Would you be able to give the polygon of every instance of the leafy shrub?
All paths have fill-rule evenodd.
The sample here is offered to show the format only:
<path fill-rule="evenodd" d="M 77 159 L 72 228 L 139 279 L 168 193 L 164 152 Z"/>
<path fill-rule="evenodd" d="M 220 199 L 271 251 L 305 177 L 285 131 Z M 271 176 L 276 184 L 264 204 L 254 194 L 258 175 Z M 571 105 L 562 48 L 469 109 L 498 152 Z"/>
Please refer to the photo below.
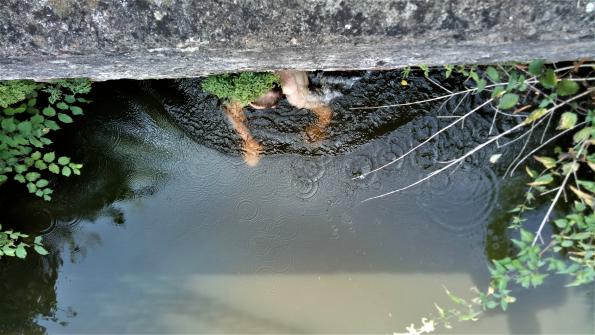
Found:
<path fill-rule="evenodd" d="M 41 255 L 47 255 L 48 253 L 46 249 L 42 245 L 42 236 L 36 236 L 32 244 L 27 243 L 22 239 L 28 238 L 28 235 L 13 231 L 12 230 L 2 231 L 2 227 L 0 224 L 0 259 L 5 256 L 17 257 L 23 259 L 27 256 L 27 248 L 33 246 L 34 250 Z"/>
<path fill-rule="evenodd" d="M 430 137 L 435 137 L 448 128 L 462 121 L 485 105 L 490 104 L 495 112 L 494 118 L 510 116 L 524 118 L 516 126 L 488 138 L 483 143 L 412 185 L 416 185 L 459 163 L 480 149 L 505 136 L 516 135 L 515 140 L 527 136 L 524 146 L 506 170 L 505 174 L 511 173 L 531 156 L 543 167 L 537 172 L 526 165 L 526 171 L 531 179 L 524 195 L 524 202 L 511 209 L 512 218 L 508 228 L 520 237 L 510 240 L 516 251 L 507 257 L 492 260 L 490 268 L 491 279 L 486 292 L 473 288 L 474 295 L 470 300 L 466 300 L 446 290 L 448 296 L 455 306 L 451 308 L 435 306 L 438 313 L 422 318 L 420 326 L 412 325 L 406 328 L 408 334 L 423 334 L 435 331 L 437 326 L 451 328 L 452 321 L 476 321 L 481 314 L 488 310 L 499 308 L 504 310 L 517 299 L 511 294 L 516 287 L 528 288 L 541 286 L 548 277 L 555 274 L 570 278 L 569 286 L 592 284 L 595 280 L 595 183 L 593 179 L 595 171 L 595 111 L 591 101 L 595 88 L 590 83 L 593 79 L 594 63 L 577 62 L 570 66 L 547 66 L 543 60 L 536 60 L 528 64 L 501 64 L 494 66 L 445 66 L 445 78 L 449 77 L 453 72 L 466 76 L 465 82 L 473 83 L 471 88 L 441 97 L 448 98 L 465 93 L 484 94 L 488 101 L 462 116 L 455 116 L 455 121 Z M 538 200 L 550 202 L 538 228 L 534 232 L 525 226 L 526 216 L 540 204 Z M 532 132 L 541 124 L 544 128 L 541 143 L 525 154 Z M 546 148 L 549 143 L 558 138 L 569 140 L 562 146 L 549 151 L 548 155 L 538 156 L 534 154 Z M 548 129 L 556 115 L 558 119 L 557 132 L 547 139 Z M 544 226 L 549 223 L 553 225 L 553 233 L 544 237 Z M 494 165 L 505 152 L 492 155 L 489 160 Z M 554 211 L 563 198 L 566 202 L 565 211 Z M 429 80 L 429 68 L 424 65 L 421 69 Z M 405 78 L 411 69 L 406 69 L 402 71 Z M 386 194 L 391 194 L 409 187 L 405 187 Z"/>
<path fill-rule="evenodd" d="M 206 92 L 210 93 L 227 102 L 238 102 L 244 106 L 257 99 L 280 82 L 279 77 L 272 73 L 243 72 L 235 74 L 222 74 L 209 76 L 202 84 L 202 89 Z"/>
<path fill-rule="evenodd" d="M 0 82 L 0 105 L 2 110 L 0 114 L 0 186 L 10 178 L 25 185 L 30 193 L 49 201 L 53 192 L 49 185 L 49 181 L 44 176 L 47 172 L 68 177 L 73 174 L 78 175 L 83 165 L 72 162 L 69 157 L 59 156 L 53 151 L 47 150 L 47 146 L 52 145 L 52 140 L 47 137 L 49 133 L 60 129 L 60 124 L 68 124 L 73 122 L 73 116 L 83 115 L 83 111 L 80 105 L 88 102 L 84 97 L 78 96 L 87 93 L 91 90 L 91 82 L 86 79 L 67 79 L 46 83 L 37 83 L 25 80 Z"/>

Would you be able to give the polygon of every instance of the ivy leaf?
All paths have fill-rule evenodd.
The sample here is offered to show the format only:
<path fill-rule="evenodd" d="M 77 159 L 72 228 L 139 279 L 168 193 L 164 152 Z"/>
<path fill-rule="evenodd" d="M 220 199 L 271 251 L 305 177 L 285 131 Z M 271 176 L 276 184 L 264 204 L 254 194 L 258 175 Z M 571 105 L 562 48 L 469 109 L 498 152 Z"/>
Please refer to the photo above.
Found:
<path fill-rule="evenodd" d="M 558 128 L 563 130 L 565 129 L 569 129 L 575 126 L 577 122 L 577 114 L 576 114 L 572 112 L 564 112 L 561 117 Z"/>
<path fill-rule="evenodd" d="M 535 59 L 529 64 L 528 69 L 529 73 L 535 76 L 536 76 L 542 73 L 544 62 L 546 62 L 542 59 Z"/>
<path fill-rule="evenodd" d="M 545 73 L 540 77 L 539 81 L 543 87 L 547 88 L 554 88 L 556 85 L 557 79 L 555 73 L 553 69 L 549 69 L 545 71 Z"/>
<path fill-rule="evenodd" d="M 572 95 L 577 93 L 579 89 L 579 85 L 576 82 L 568 80 L 562 80 L 557 84 L 556 89 L 556 93 L 560 96 L 567 96 Z"/>
<path fill-rule="evenodd" d="M 519 100 L 519 96 L 517 94 L 509 93 L 508 93 L 501 97 L 498 107 L 499 108 L 505 110 L 505 109 L 509 109 L 515 106 Z"/>
<path fill-rule="evenodd" d="M 67 95 L 64 97 L 64 101 L 67 103 L 74 103 L 76 100 L 74 96 L 72 95 Z"/>
<path fill-rule="evenodd" d="M 59 113 L 58 116 L 58 118 L 61 122 L 66 123 L 71 123 L 73 122 L 72 118 L 68 115 L 63 113 Z"/>
<path fill-rule="evenodd" d="M 67 104 L 63 102 L 58 102 L 56 105 L 56 107 L 62 110 L 67 110 L 69 108 Z"/>

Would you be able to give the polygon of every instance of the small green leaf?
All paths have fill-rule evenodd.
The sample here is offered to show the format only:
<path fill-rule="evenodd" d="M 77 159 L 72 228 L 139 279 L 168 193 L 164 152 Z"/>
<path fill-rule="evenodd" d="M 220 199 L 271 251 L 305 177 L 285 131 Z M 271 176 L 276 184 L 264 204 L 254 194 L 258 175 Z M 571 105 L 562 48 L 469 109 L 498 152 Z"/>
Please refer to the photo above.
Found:
<path fill-rule="evenodd" d="M 532 182 L 527 185 L 534 186 L 540 186 L 550 184 L 552 181 L 553 183 L 553 176 L 550 174 L 546 174 L 544 175 L 539 177 Z"/>
<path fill-rule="evenodd" d="M 70 109 L 73 115 L 81 115 L 83 114 L 83 110 L 80 107 L 76 106 L 71 106 Z"/>
<path fill-rule="evenodd" d="M 46 186 L 50 183 L 45 179 L 39 179 L 36 183 L 36 187 L 41 188 L 47 187 Z"/>
<path fill-rule="evenodd" d="M 32 127 L 32 126 L 31 122 L 27 121 L 22 121 L 24 122 L 20 122 L 17 126 L 17 128 L 23 135 L 27 136 L 31 133 Z"/>
<path fill-rule="evenodd" d="M 56 115 L 56 112 L 54 108 L 50 106 L 46 106 L 42 111 L 43 114 L 49 117 L 52 117 Z"/>
<path fill-rule="evenodd" d="M 42 246 L 37 244 L 36 243 L 33 247 L 35 251 L 39 254 L 43 256 L 46 255 L 48 255 L 48 251 Z"/>
<path fill-rule="evenodd" d="M 21 244 L 16 248 L 16 252 L 15 253 L 17 257 L 23 259 L 27 256 L 27 252 L 24 246 Z"/>
<path fill-rule="evenodd" d="M 480 80 L 476 82 L 477 85 L 476 90 L 477 88 L 477 93 L 481 93 L 485 88 L 487 84 L 486 80 L 482 79 L 480 79 Z"/>
<path fill-rule="evenodd" d="M 30 181 L 27 185 L 27 188 L 30 193 L 35 193 L 37 191 L 37 187 L 31 182 Z"/>
<path fill-rule="evenodd" d="M 556 160 L 550 157 L 534 156 L 534 159 L 541 163 L 546 169 L 550 169 L 556 166 Z"/>
<path fill-rule="evenodd" d="M 43 170 L 47 168 L 47 164 L 42 160 L 36 160 L 34 166 L 39 170 Z"/>
<path fill-rule="evenodd" d="M 58 160 L 58 164 L 62 165 L 66 165 L 70 163 L 70 158 L 64 156 L 60 156 Z"/>
<path fill-rule="evenodd" d="M 71 174 L 71 170 L 68 166 L 64 166 L 62 169 L 62 175 L 66 177 L 69 177 Z"/>
<path fill-rule="evenodd" d="M 25 176 L 28 181 L 34 181 L 40 178 L 40 174 L 37 172 L 30 172 L 25 175 L 27 176 Z"/>
<path fill-rule="evenodd" d="M 39 160 L 41 157 L 41 152 L 37 151 L 36 151 L 32 153 L 30 157 L 34 160 Z"/>
<path fill-rule="evenodd" d="M 549 69 L 545 71 L 545 72 L 540 78 L 539 80 L 542 85 L 546 88 L 554 88 L 556 85 L 557 79 L 555 73 L 553 69 Z"/>
<path fill-rule="evenodd" d="M 563 80 L 559 81 L 556 87 L 556 93 L 560 96 L 567 96 L 572 95 L 577 93 L 579 89 L 579 85 L 576 82 L 568 80 Z"/>
<path fill-rule="evenodd" d="M 529 64 L 528 69 L 529 73 L 535 76 L 537 76 L 541 74 L 545 61 L 542 59 L 535 59 Z"/>
<path fill-rule="evenodd" d="M 522 122 L 525 124 L 529 124 L 539 119 L 548 113 L 548 109 L 543 108 L 539 108 L 535 110 Z"/>
<path fill-rule="evenodd" d="M 74 103 L 76 100 L 74 96 L 72 95 L 67 95 L 64 97 L 64 101 L 67 103 Z"/>
<path fill-rule="evenodd" d="M 515 106 L 519 100 L 519 96 L 517 94 L 509 93 L 508 93 L 501 97 L 498 107 L 499 108 L 505 110 L 505 109 L 509 109 Z"/>
<path fill-rule="evenodd" d="M 48 168 L 50 172 L 51 172 L 55 174 L 59 174 L 60 173 L 60 169 L 59 166 L 54 163 L 51 163 Z"/>
<path fill-rule="evenodd" d="M 56 105 L 56 107 L 62 110 L 67 110 L 69 107 L 66 103 L 62 102 L 58 102 Z"/>
<path fill-rule="evenodd" d="M 577 122 L 577 114 L 576 114 L 572 112 L 564 112 L 561 117 L 559 124 L 558 129 L 569 129 L 575 126 Z"/>
<path fill-rule="evenodd" d="M 41 236 L 36 236 L 34 240 L 34 244 L 41 244 L 43 237 Z"/>
<path fill-rule="evenodd" d="M 72 118 L 68 115 L 63 113 L 58 113 L 58 118 L 61 122 L 66 123 L 71 123 L 73 122 Z"/>
<path fill-rule="evenodd" d="M 586 127 L 575 133 L 573 137 L 574 143 L 578 143 L 582 142 L 590 137 L 593 130 L 591 127 Z"/>
<path fill-rule="evenodd" d="M 486 72 L 489 78 L 494 82 L 498 82 L 500 78 L 498 71 L 494 68 L 495 67 L 490 66 L 486 69 Z"/>
<path fill-rule="evenodd" d="M 45 162 L 50 163 L 54 161 L 55 157 L 55 153 L 54 152 L 50 152 L 45 154 L 44 153 L 43 159 Z"/>

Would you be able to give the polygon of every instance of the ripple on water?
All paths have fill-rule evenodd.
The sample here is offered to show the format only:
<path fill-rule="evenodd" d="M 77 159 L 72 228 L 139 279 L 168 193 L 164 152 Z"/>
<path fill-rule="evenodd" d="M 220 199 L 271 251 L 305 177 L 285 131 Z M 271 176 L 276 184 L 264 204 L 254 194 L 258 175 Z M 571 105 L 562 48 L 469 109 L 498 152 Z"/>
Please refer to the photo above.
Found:
<path fill-rule="evenodd" d="M 291 176 L 290 180 L 291 186 L 298 198 L 306 200 L 315 196 L 319 188 L 319 181 L 324 176 L 326 169 L 326 164 L 327 160 L 314 157 L 296 157 L 291 164 Z"/>
<path fill-rule="evenodd" d="M 423 184 L 423 190 L 418 197 L 418 206 L 435 222 L 449 231 L 460 232 L 485 225 L 489 216 L 497 201 L 499 190 L 496 174 L 488 167 L 480 167 L 465 165 L 454 172 L 450 171 L 437 175 Z"/>

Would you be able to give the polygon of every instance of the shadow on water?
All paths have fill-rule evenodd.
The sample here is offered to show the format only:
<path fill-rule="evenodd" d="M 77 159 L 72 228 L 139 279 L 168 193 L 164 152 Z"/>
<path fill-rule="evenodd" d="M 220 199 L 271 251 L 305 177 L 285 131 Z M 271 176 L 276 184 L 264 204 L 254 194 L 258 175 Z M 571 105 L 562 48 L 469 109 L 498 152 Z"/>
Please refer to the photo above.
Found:
<path fill-rule="evenodd" d="M 395 159 L 451 121 L 437 116 L 451 114 L 461 100 L 378 110 L 353 110 L 349 107 L 398 103 L 429 98 L 441 93 L 428 80 L 413 76 L 405 88 L 397 72 L 313 73 L 313 87 L 329 97 L 334 114 L 326 139 L 316 147 L 304 140 L 303 131 L 315 118 L 307 110 L 295 110 L 282 101 L 277 109 L 247 111 L 249 127 L 266 150 L 258 168 L 245 167 L 238 152 L 239 141 L 226 122 L 218 100 L 201 92 L 199 79 L 95 83 L 94 101 L 83 120 L 57 140 L 58 151 L 84 163 L 83 176 L 53 181 L 57 192 L 51 204 L 31 199 L 19 189 L 9 185 L 0 192 L 3 225 L 13 225 L 32 232 L 43 232 L 52 254 L 43 258 L 33 255 L 25 261 L 2 260 L 0 292 L 0 333 L 87 332 L 263 332 L 300 333 L 323 332 L 393 332 L 427 314 L 434 301 L 444 303 L 442 284 L 461 293 L 474 285 L 483 287 L 489 281 L 486 267 L 489 257 L 500 257 L 510 252 L 506 227 L 509 219 L 506 212 L 520 191 L 517 179 L 502 181 L 500 168 L 516 153 L 511 145 L 496 170 L 488 161 L 493 149 L 482 151 L 451 173 L 443 174 L 420 186 L 388 198 L 362 204 L 363 199 L 407 185 L 483 140 L 493 123 L 489 109 L 468 118 L 466 127 L 455 127 L 407 158 L 363 180 L 350 179 Z M 585 311 L 593 311 L 592 288 L 565 290 L 555 279 L 540 289 L 524 293 L 508 313 L 493 313 L 475 325 L 460 325 L 459 332 L 490 333 L 588 332 L 594 321 Z M 458 113 L 469 111 L 477 102 L 473 96 L 460 104 Z M 462 86 L 457 78 L 442 83 L 453 91 Z M 495 132 L 507 129 L 517 121 L 497 122 Z"/>

